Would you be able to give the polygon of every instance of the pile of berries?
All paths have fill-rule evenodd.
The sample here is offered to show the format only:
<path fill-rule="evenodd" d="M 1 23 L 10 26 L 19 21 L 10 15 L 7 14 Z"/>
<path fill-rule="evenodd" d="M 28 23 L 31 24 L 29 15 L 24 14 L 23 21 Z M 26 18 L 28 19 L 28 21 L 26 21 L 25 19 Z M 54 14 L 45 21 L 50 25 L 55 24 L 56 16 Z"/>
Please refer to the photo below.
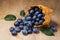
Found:
<path fill-rule="evenodd" d="M 22 31 L 23 35 L 31 34 L 32 32 L 37 33 L 39 33 L 39 29 L 34 27 L 34 25 L 42 25 L 45 20 L 44 19 L 45 14 L 43 14 L 42 9 L 38 8 L 40 7 L 34 6 L 30 8 L 28 12 L 28 14 L 23 20 L 21 19 L 17 19 L 17 20 L 14 24 L 15 28 L 13 27 L 12 27 L 9 29 L 12 35 L 18 35 L 16 34 Z"/>

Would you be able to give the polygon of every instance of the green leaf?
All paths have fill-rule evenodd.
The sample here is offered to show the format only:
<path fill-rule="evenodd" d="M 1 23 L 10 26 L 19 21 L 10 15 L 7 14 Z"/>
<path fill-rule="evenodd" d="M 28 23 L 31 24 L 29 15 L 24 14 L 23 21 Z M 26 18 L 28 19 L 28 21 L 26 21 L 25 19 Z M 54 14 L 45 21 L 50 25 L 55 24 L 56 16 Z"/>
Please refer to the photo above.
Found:
<path fill-rule="evenodd" d="M 54 36 L 54 34 L 53 30 L 49 27 L 42 27 L 41 31 L 45 34 L 49 36 Z"/>
<path fill-rule="evenodd" d="M 20 12 L 20 16 L 23 16 L 24 18 L 25 14 L 24 10 L 21 10 Z"/>
<path fill-rule="evenodd" d="M 3 18 L 7 21 L 11 21 L 16 20 L 16 17 L 14 15 L 10 14 L 8 15 L 7 15 Z"/>

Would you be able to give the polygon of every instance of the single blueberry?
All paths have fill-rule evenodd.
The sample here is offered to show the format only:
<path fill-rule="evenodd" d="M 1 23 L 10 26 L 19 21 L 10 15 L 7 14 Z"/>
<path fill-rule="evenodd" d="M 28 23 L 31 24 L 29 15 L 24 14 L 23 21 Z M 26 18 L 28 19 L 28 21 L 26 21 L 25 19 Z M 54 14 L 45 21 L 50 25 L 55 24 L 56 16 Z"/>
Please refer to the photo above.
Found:
<path fill-rule="evenodd" d="M 15 31 L 20 32 L 21 31 L 20 27 L 15 27 Z"/>
<path fill-rule="evenodd" d="M 42 24 L 44 21 L 43 20 L 39 20 L 39 24 Z"/>
<path fill-rule="evenodd" d="M 14 30 L 10 33 L 14 36 L 18 35 L 16 34 L 18 33 Z"/>
<path fill-rule="evenodd" d="M 57 29 L 55 25 L 53 25 L 50 27 L 55 33 L 57 30 Z"/>
<path fill-rule="evenodd" d="M 36 21 L 32 20 L 32 24 L 36 23 L 34 22 Z"/>
<path fill-rule="evenodd" d="M 24 22 L 22 22 L 18 25 L 24 25 Z"/>
<path fill-rule="evenodd" d="M 25 20 L 31 20 L 31 16 L 27 16 L 26 15 Z"/>
<path fill-rule="evenodd" d="M 22 30 L 24 26 L 22 25 L 21 25 L 18 27 Z"/>
<path fill-rule="evenodd" d="M 38 17 L 34 15 L 32 18 L 34 20 Z"/>
<path fill-rule="evenodd" d="M 26 20 L 22 21 L 24 22 L 24 25 L 28 24 L 28 21 Z"/>
<path fill-rule="evenodd" d="M 32 10 L 31 8 L 29 11 L 30 14 L 33 14 L 34 12 L 33 8 Z"/>
<path fill-rule="evenodd" d="M 10 30 L 11 33 L 14 29 L 14 27 L 10 27 L 9 31 Z"/>
<path fill-rule="evenodd" d="M 32 26 L 32 21 L 28 21 L 28 24 L 26 25 Z"/>
<path fill-rule="evenodd" d="M 30 28 L 28 31 L 29 34 L 33 32 L 32 31 Z"/>
<path fill-rule="evenodd" d="M 24 26 L 23 29 L 24 30 L 28 30 L 29 29 L 28 26 Z"/>
<path fill-rule="evenodd" d="M 39 22 L 35 22 L 35 25 L 39 25 Z"/>
<path fill-rule="evenodd" d="M 23 20 L 21 19 L 17 19 L 17 20 L 20 24 Z"/>
<path fill-rule="evenodd" d="M 26 30 L 22 30 L 23 35 L 28 35 L 28 31 Z"/>
<path fill-rule="evenodd" d="M 19 22 L 17 20 L 14 24 L 14 26 L 19 26 Z"/>
<path fill-rule="evenodd" d="M 39 29 L 37 28 L 33 28 L 33 32 L 35 33 L 39 33 Z"/>
<path fill-rule="evenodd" d="M 37 18 L 36 17 L 36 21 L 39 21 L 41 19 Z"/>
<path fill-rule="evenodd" d="M 40 14 L 40 12 L 38 11 L 36 11 L 35 14 L 36 15 Z"/>
<path fill-rule="evenodd" d="M 37 17 L 40 18 L 41 18 L 43 14 L 38 14 Z"/>

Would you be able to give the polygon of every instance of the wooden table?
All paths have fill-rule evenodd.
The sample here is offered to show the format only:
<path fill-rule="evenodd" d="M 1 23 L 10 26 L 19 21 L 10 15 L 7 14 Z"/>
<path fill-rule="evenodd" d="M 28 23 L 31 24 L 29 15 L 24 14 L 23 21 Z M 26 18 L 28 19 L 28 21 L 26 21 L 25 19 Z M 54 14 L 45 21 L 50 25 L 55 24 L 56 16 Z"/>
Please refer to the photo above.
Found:
<path fill-rule="evenodd" d="M 60 17 L 59 19 L 60 15 L 59 12 L 60 14 L 60 9 L 59 2 L 60 4 L 59 0 L 58 1 L 54 0 L 0 0 L 0 40 L 60 40 Z M 48 7 L 53 9 L 53 11 L 54 9 L 53 14 L 51 18 L 56 24 L 57 22 L 57 32 L 53 33 L 56 35 L 54 36 L 47 36 L 40 31 L 40 32 L 41 33 L 37 34 L 32 33 L 34 34 L 30 34 L 26 36 L 22 35 L 22 33 L 18 33 L 18 35 L 16 36 L 12 36 L 9 30 L 9 29 L 11 26 L 15 27 L 13 25 L 14 21 L 5 21 L 3 18 L 4 16 L 8 14 L 12 14 L 16 16 L 17 18 L 21 18 L 19 14 L 21 9 L 22 11 L 24 8 L 24 10 L 28 9 L 31 5 L 40 5 L 38 4 L 42 4 Z M 3 17 L 2 18 L 2 16 L 3 16 Z"/>

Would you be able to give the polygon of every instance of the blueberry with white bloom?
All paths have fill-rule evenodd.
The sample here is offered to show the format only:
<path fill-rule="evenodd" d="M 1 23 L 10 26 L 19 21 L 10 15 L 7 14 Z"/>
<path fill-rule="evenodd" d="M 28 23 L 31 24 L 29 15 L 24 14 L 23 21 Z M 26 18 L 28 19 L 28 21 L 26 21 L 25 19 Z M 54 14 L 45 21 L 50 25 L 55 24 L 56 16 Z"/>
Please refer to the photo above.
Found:
<path fill-rule="evenodd" d="M 37 28 L 33 28 L 33 32 L 35 33 L 39 33 L 39 29 Z"/>
<path fill-rule="evenodd" d="M 40 14 L 40 12 L 38 11 L 36 11 L 35 14 L 36 15 Z"/>
<path fill-rule="evenodd" d="M 57 30 L 57 29 L 55 25 L 51 25 L 53 26 L 50 26 L 53 31 L 56 32 Z"/>
<path fill-rule="evenodd" d="M 24 26 L 22 25 L 21 25 L 18 27 L 22 30 Z"/>
<path fill-rule="evenodd" d="M 28 35 L 28 31 L 26 30 L 22 30 L 23 35 Z"/>
<path fill-rule="evenodd" d="M 38 25 L 39 23 L 40 22 L 35 22 L 35 25 Z"/>
<path fill-rule="evenodd" d="M 44 21 L 45 20 L 39 20 L 39 24 L 42 24 Z"/>
<path fill-rule="evenodd" d="M 17 20 L 20 24 L 23 20 L 21 19 L 17 19 Z"/>
<path fill-rule="evenodd" d="M 34 20 L 37 18 L 35 15 L 31 18 Z"/>
<path fill-rule="evenodd" d="M 14 26 L 19 26 L 19 22 L 17 20 L 14 24 Z"/>
<path fill-rule="evenodd" d="M 15 27 L 15 31 L 18 32 L 22 31 L 21 30 L 20 27 Z"/>
<path fill-rule="evenodd" d="M 23 29 L 24 30 L 28 30 L 29 29 L 28 26 L 24 26 Z"/>
<path fill-rule="evenodd" d="M 31 16 L 27 16 L 26 15 L 25 20 L 31 20 Z"/>
<path fill-rule="evenodd" d="M 33 32 L 32 31 L 30 28 L 28 31 L 29 34 Z"/>
<path fill-rule="evenodd" d="M 18 33 L 14 30 L 10 33 L 14 36 L 18 35 L 16 34 Z"/>
<path fill-rule="evenodd" d="M 29 11 L 30 14 L 33 14 L 34 12 L 33 8 L 32 10 L 31 8 Z"/>
<path fill-rule="evenodd" d="M 9 31 L 10 30 L 11 33 L 14 29 L 14 27 L 10 27 Z"/>

